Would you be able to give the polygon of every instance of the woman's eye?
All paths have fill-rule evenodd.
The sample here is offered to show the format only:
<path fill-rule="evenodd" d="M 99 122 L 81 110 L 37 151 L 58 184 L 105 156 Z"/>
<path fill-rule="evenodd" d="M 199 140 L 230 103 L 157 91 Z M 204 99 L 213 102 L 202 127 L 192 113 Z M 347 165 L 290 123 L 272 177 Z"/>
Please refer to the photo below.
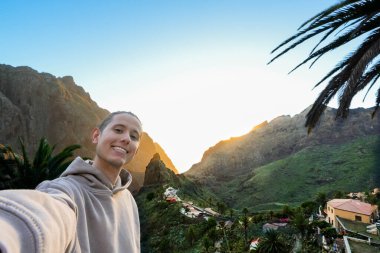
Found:
<path fill-rule="evenodd" d="M 122 133 L 122 130 L 117 128 L 115 130 L 116 133 Z"/>
<path fill-rule="evenodd" d="M 133 140 L 138 140 L 140 138 L 138 136 L 134 135 L 132 135 L 131 138 Z"/>

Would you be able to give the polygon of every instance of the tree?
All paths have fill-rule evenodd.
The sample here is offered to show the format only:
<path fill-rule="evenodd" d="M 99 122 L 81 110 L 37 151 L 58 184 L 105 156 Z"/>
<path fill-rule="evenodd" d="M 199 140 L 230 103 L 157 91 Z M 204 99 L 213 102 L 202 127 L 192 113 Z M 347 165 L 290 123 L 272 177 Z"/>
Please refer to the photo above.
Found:
<path fill-rule="evenodd" d="M 208 238 L 212 241 L 213 244 L 213 246 L 218 238 L 218 234 L 216 228 L 217 227 L 214 227 L 210 229 L 207 234 Z"/>
<path fill-rule="evenodd" d="M 217 208 L 219 212 L 220 212 L 223 216 L 225 212 L 227 208 L 227 206 L 222 202 L 218 202 L 217 204 Z"/>
<path fill-rule="evenodd" d="M 376 196 L 371 194 L 368 194 L 368 195 L 366 199 L 366 203 L 367 202 L 372 205 L 375 205 L 376 204 L 378 200 Z"/>
<path fill-rule="evenodd" d="M 319 203 L 317 204 L 320 205 L 323 209 L 324 207 L 325 206 L 327 202 L 327 198 L 326 193 L 322 192 L 321 192 L 317 193 L 317 194 L 315 202 Z"/>
<path fill-rule="evenodd" d="M 292 221 L 293 226 L 300 232 L 302 238 L 304 238 L 306 234 L 308 227 L 308 219 L 305 218 L 302 212 L 297 212 L 294 216 L 294 217 Z"/>
<path fill-rule="evenodd" d="M 212 245 L 212 243 L 210 239 L 206 236 L 206 237 L 203 238 L 203 245 L 207 253 L 208 251 L 209 253 L 209 249 Z"/>
<path fill-rule="evenodd" d="M 209 196 L 208 201 L 211 207 L 213 204 L 213 200 L 211 196 L 210 198 Z"/>
<path fill-rule="evenodd" d="M 290 246 L 291 245 L 287 244 L 286 240 L 278 231 L 270 229 L 264 235 L 259 243 L 256 251 L 259 253 L 281 253 L 290 252 Z"/>
<path fill-rule="evenodd" d="M 318 207 L 318 203 L 314 201 L 306 201 L 301 204 L 301 206 L 305 215 L 308 216 L 312 215 L 316 210 L 317 212 L 319 205 Z"/>
<path fill-rule="evenodd" d="M 230 220 L 231 219 L 233 218 L 234 210 L 233 209 L 229 209 Z"/>
<path fill-rule="evenodd" d="M 343 199 L 341 198 L 346 198 L 346 196 L 344 192 L 342 191 L 337 190 L 337 191 L 334 192 L 334 198 Z"/>
<path fill-rule="evenodd" d="M 293 212 L 289 205 L 284 205 L 282 209 L 282 213 L 283 217 L 287 217 L 287 218 L 293 214 Z"/>
<path fill-rule="evenodd" d="M 338 235 L 336 229 L 332 227 L 328 227 L 321 229 L 321 233 L 327 238 L 332 238 L 334 239 L 338 237 Z"/>
<path fill-rule="evenodd" d="M 242 212 L 243 212 L 243 216 L 241 218 L 241 222 L 243 226 L 244 232 L 244 241 L 246 245 L 248 241 L 248 226 L 249 222 L 248 213 L 248 209 L 246 208 L 244 208 Z"/>
<path fill-rule="evenodd" d="M 190 246 L 194 246 L 193 245 L 196 239 L 196 237 L 193 226 L 191 225 L 190 225 L 187 231 L 185 236 L 187 241 L 189 242 Z"/>
<path fill-rule="evenodd" d="M 155 198 L 155 193 L 153 192 L 149 192 L 146 197 L 147 200 L 150 201 Z"/>
<path fill-rule="evenodd" d="M 68 166 L 72 161 L 71 157 L 72 157 L 75 150 L 80 148 L 80 145 L 72 145 L 65 148 L 60 152 L 55 155 L 52 154 L 56 146 L 50 146 L 46 138 L 41 138 L 39 144 L 38 148 L 36 152 L 32 164 L 30 161 L 23 141 L 19 138 L 22 153 L 22 157 L 15 155 L 16 159 L 17 166 L 17 170 L 16 177 L 11 187 L 12 188 L 34 189 L 39 183 L 45 180 L 51 180 L 58 177 Z"/>
<path fill-rule="evenodd" d="M 308 62 L 312 61 L 310 67 L 327 52 L 334 50 L 360 37 L 364 39 L 358 47 L 339 63 L 314 86 L 318 86 L 326 80 L 330 78 L 326 86 L 314 103 L 307 115 L 305 124 L 309 132 L 317 123 L 332 98 L 339 93 L 339 105 L 336 116 L 344 119 L 348 116 L 350 104 L 354 96 L 360 91 L 368 86 L 367 94 L 375 84 L 380 76 L 380 60 L 378 56 L 380 53 L 380 3 L 376 0 L 343 0 L 312 17 L 300 26 L 297 33 L 283 42 L 270 53 L 274 53 L 281 48 L 282 51 L 275 55 L 268 64 L 305 41 L 321 34 L 322 36 L 305 60 L 295 67 L 291 72 Z M 380 87 L 377 87 L 375 106 L 372 116 L 375 114 L 380 104 Z M 333 33 L 338 34 L 334 39 L 330 38 Z M 326 42 L 328 38 L 332 40 Z"/>
<path fill-rule="evenodd" d="M 215 218 L 211 217 L 206 221 L 206 230 L 210 230 L 211 229 L 216 228 L 217 224 L 217 222 Z"/>

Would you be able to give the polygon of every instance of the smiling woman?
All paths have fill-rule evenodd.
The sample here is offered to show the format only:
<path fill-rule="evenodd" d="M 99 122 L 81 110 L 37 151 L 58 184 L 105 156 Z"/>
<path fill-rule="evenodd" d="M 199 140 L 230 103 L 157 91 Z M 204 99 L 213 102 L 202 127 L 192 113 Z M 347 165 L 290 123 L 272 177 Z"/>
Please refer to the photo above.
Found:
<path fill-rule="evenodd" d="M 110 115 L 101 125 L 101 129 L 96 127 L 93 133 L 93 141 L 96 145 L 96 153 L 94 161 L 87 160 L 77 157 L 59 177 L 51 181 L 45 181 L 38 185 L 36 190 L 16 190 L 0 191 L 0 226 L 7 229 L 0 229 L 0 252 L 41 252 L 46 250 L 50 252 L 140 252 L 140 227 L 137 206 L 128 188 L 131 182 L 131 175 L 121 167 L 132 160 L 140 144 L 141 124 L 138 118 L 134 114 L 127 112 L 118 112 Z"/>
<path fill-rule="evenodd" d="M 97 168 L 103 171 L 103 172 L 111 182 L 115 183 L 120 172 L 120 168 L 125 164 L 132 160 L 136 153 L 139 147 L 142 130 L 141 123 L 137 116 L 129 112 L 120 111 L 111 114 L 100 124 L 99 128 L 94 128 L 92 136 L 92 141 L 96 146 L 96 153 L 93 164 Z"/>

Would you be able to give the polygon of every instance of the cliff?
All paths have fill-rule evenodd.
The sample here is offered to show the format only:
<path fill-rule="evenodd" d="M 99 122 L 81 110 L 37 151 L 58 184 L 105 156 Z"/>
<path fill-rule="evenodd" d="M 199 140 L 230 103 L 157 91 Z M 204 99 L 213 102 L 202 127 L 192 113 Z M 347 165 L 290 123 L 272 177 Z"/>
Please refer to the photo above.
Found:
<path fill-rule="evenodd" d="M 88 157 L 94 157 L 94 147 L 91 141 L 91 132 L 109 112 L 105 109 L 99 107 L 84 89 L 76 84 L 72 76 L 56 77 L 48 73 L 40 73 L 29 67 L 14 67 L 7 65 L 0 65 L 0 143 L 10 145 L 16 153 L 19 147 L 18 136 L 24 140 L 29 154 L 33 154 L 41 137 L 46 137 L 49 143 L 56 145 L 55 151 L 61 150 L 68 145 L 78 144 L 82 146 L 77 155 Z M 161 148 L 157 148 L 157 145 L 147 133 L 143 133 L 142 142 L 135 161 L 127 166 L 136 180 L 134 187 L 142 187 L 145 169 L 151 158 L 155 153 L 159 153 L 164 161 L 177 174 L 177 170 L 170 159 Z"/>

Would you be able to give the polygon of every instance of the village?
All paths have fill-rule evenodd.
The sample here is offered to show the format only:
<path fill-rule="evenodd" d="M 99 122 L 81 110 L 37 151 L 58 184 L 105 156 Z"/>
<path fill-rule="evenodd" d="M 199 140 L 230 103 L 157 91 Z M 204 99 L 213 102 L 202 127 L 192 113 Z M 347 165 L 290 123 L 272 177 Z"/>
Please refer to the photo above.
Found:
<path fill-rule="evenodd" d="M 350 193 L 343 199 L 332 199 L 327 202 L 324 208 L 320 207 L 318 212 L 310 216 L 309 223 L 317 220 L 326 222 L 332 226 L 341 237 L 336 238 L 332 241 L 321 234 L 320 229 L 318 231 L 322 246 L 322 252 L 346 252 L 344 253 L 359 252 L 363 253 L 370 252 L 377 252 L 380 247 L 380 238 L 379 233 L 380 225 L 378 207 L 365 202 L 366 195 L 363 191 L 356 193 Z M 190 218 L 202 218 L 207 220 L 211 217 L 217 220 L 217 229 L 229 229 L 233 225 L 234 221 L 225 217 L 208 207 L 204 208 L 195 205 L 190 201 L 184 201 L 176 195 L 179 190 L 172 187 L 167 187 L 164 193 L 165 200 L 170 203 L 176 203 L 180 202 L 182 206 L 180 213 Z M 282 218 L 274 222 L 266 222 L 262 227 L 263 232 L 271 230 L 280 230 L 289 225 L 289 218 Z M 260 242 L 260 238 L 251 238 L 250 250 L 255 251 Z M 214 246 L 218 253 L 221 244 L 221 241 L 217 241 Z M 376 195 L 380 193 L 380 189 L 376 188 L 371 193 L 371 195 Z"/>

